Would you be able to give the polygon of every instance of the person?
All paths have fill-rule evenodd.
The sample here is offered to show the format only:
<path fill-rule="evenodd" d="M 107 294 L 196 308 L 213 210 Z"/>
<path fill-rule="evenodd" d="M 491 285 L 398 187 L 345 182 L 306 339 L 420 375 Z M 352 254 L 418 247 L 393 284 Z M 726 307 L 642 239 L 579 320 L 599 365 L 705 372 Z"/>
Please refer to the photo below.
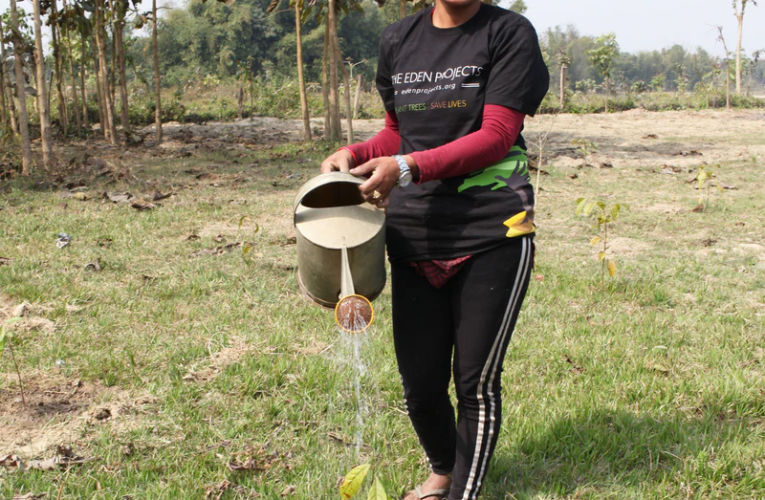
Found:
<path fill-rule="evenodd" d="M 385 128 L 368 141 L 340 149 L 322 162 L 321 172 L 342 171 L 368 178 L 359 188 L 366 201 L 386 209 L 386 243 L 391 266 L 393 336 L 407 412 L 433 471 L 425 482 L 406 495 L 404 499 L 471 500 L 477 498 L 501 430 L 501 376 L 503 360 L 525 296 L 533 263 L 534 201 L 522 129 L 525 116 L 535 114 L 549 87 L 549 76 L 533 26 L 524 16 L 475 0 L 436 0 L 435 4 L 386 28 L 382 34 L 376 83 L 386 110 Z M 453 374 L 457 397 L 457 420 L 447 391 Z"/>

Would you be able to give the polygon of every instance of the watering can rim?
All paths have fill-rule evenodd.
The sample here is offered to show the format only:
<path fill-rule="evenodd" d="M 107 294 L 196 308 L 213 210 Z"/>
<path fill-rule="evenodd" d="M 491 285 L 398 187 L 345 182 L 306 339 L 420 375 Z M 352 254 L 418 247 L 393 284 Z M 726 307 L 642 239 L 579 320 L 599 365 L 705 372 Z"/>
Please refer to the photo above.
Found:
<path fill-rule="evenodd" d="M 311 179 L 301 186 L 293 202 L 293 223 L 295 223 L 294 217 L 304 198 L 314 190 L 319 187 L 332 183 L 346 183 L 360 185 L 365 181 L 345 172 L 330 172 L 321 174 Z"/>

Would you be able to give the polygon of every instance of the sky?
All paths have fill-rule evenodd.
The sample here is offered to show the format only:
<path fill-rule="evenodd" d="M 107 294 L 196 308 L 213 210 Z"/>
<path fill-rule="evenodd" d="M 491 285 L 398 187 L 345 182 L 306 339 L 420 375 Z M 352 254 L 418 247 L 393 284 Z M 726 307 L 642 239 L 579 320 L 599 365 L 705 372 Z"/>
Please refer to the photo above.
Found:
<path fill-rule="evenodd" d="M 723 49 L 717 38 L 716 26 L 722 25 L 729 48 L 734 50 L 737 33 L 737 26 L 730 0 L 525 0 L 528 7 L 527 15 L 540 33 L 551 27 L 573 25 L 584 35 L 596 36 L 612 31 L 616 33 L 621 49 L 628 52 L 637 52 L 643 50 L 659 50 L 679 43 L 691 51 L 700 46 L 713 54 L 722 55 Z M 749 3 L 745 20 L 743 47 L 748 53 L 765 48 L 765 1 L 756 7 Z M 20 1 L 20 6 L 31 12 L 31 0 Z M 6 11 L 10 0 L 0 0 L 0 11 Z M 503 0 L 505 6 L 510 4 L 511 0 Z"/>
<path fill-rule="evenodd" d="M 692 50 L 699 46 L 714 54 L 723 56 L 722 44 L 716 41 L 718 36 L 716 26 L 723 26 L 723 33 L 730 50 L 734 50 L 738 28 L 730 0 L 525 0 L 528 7 L 526 15 L 540 33 L 551 27 L 574 24 L 582 35 L 597 36 L 611 31 L 616 33 L 621 50 L 628 52 L 658 50 L 678 44 Z M 744 28 L 743 47 L 748 53 L 765 48 L 765 1 L 755 7 L 749 2 L 746 12 Z"/>

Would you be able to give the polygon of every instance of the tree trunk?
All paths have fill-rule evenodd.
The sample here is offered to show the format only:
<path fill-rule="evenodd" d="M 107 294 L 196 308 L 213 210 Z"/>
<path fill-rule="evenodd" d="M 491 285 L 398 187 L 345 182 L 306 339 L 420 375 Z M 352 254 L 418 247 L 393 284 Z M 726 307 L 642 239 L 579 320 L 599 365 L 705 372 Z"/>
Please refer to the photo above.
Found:
<path fill-rule="evenodd" d="M 121 110 L 121 122 L 126 140 L 129 143 L 131 132 L 129 113 L 129 104 L 126 77 L 126 68 L 124 44 L 124 36 L 125 18 L 128 7 L 126 0 L 118 0 L 115 4 L 117 11 L 117 19 L 114 25 L 114 38 L 113 42 L 116 55 L 116 61 Z"/>
<path fill-rule="evenodd" d="M 609 111 L 610 88 L 610 80 L 607 76 L 605 79 L 606 94 L 605 107 L 605 113 L 608 113 Z"/>
<path fill-rule="evenodd" d="M 96 49 L 97 45 L 94 34 L 94 37 L 91 46 L 95 76 L 97 98 L 99 113 L 99 121 L 101 133 L 105 139 L 108 139 L 108 130 L 106 125 L 105 99 L 100 76 L 100 64 Z"/>
<path fill-rule="evenodd" d="M 736 72 L 735 76 L 736 78 L 736 92 L 738 96 L 741 96 L 742 67 L 741 62 L 741 52 L 743 28 L 744 14 L 747 1 L 746 0 L 742 0 L 741 13 L 736 16 L 738 23 L 738 33 L 736 53 L 736 64 L 735 68 Z"/>
<path fill-rule="evenodd" d="M 71 38 L 68 29 L 64 35 L 66 42 L 65 46 L 66 48 L 68 60 L 69 72 L 71 79 L 73 102 L 73 110 L 77 132 L 79 134 L 81 134 L 82 128 L 82 124 L 81 113 L 77 89 L 77 76 L 75 72 L 73 56 L 71 45 Z M 67 7 L 66 0 L 63 1 L 64 10 L 65 12 Z"/>
<path fill-rule="evenodd" d="M 327 74 L 329 47 L 329 23 L 325 18 L 325 30 L 322 63 L 322 93 L 324 116 L 324 141 L 330 141 L 332 132 L 329 93 L 328 72 Z"/>
<path fill-rule="evenodd" d="M 240 78 L 238 93 L 237 114 L 237 120 L 243 120 L 244 96 L 244 74 Z"/>
<path fill-rule="evenodd" d="M 18 131 L 13 100 L 13 92 L 11 84 L 10 75 L 6 75 L 6 60 L 5 44 L 0 41 L 0 98 L 3 107 L 2 124 L 6 129 L 10 126 L 10 129 L 14 135 L 18 135 Z M 0 16 L 0 40 L 4 39 L 5 35 L 2 20 Z M 9 91 L 7 99 L 6 96 L 6 90 Z"/>
<path fill-rule="evenodd" d="M 35 37 L 35 46 L 34 57 L 36 65 L 37 95 L 40 114 L 41 141 L 43 160 L 43 164 L 46 169 L 52 167 L 52 139 L 49 104 L 46 85 L 45 74 L 45 65 L 42 41 L 42 25 L 40 0 L 33 0 L 34 33 Z"/>
<path fill-rule="evenodd" d="M 404 19 L 406 16 L 406 0 L 399 0 L 399 13 L 400 19 Z"/>
<path fill-rule="evenodd" d="M 731 100 L 730 77 L 730 67 L 729 60 L 726 56 L 726 73 L 725 77 L 726 83 L 726 110 L 730 111 L 731 107 Z"/>
<path fill-rule="evenodd" d="M 358 119 L 358 113 L 359 103 L 360 91 L 362 84 L 362 76 L 360 73 L 357 77 L 357 84 L 355 92 L 353 110 L 354 108 L 353 117 L 354 120 Z"/>
<path fill-rule="evenodd" d="M 566 84 L 566 71 L 567 67 L 565 64 L 561 64 L 560 69 L 560 79 L 559 88 L 560 104 L 560 108 L 562 111 L 565 107 L 565 102 L 566 98 L 565 94 Z"/>
<path fill-rule="evenodd" d="M 28 125 L 28 119 L 26 107 L 26 99 L 25 84 L 22 61 L 23 53 L 23 42 L 17 34 L 19 33 L 19 24 L 16 0 L 10 0 L 11 14 L 11 26 L 14 51 L 15 82 L 18 107 L 18 124 L 21 137 L 22 153 L 22 175 L 26 175 L 30 174 L 32 166 L 32 158 Z"/>
<path fill-rule="evenodd" d="M 89 122 L 87 102 L 87 92 L 85 83 L 86 81 L 85 75 L 86 71 L 86 37 L 83 32 L 81 39 L 81 51 L 80 74 L 80 85 L 82 96 L 82 104 L 83 124 L 84 128 L 89 129 Z"/>
<path fill-rule="evenodd" d="M 307 100 L 306 86 L 303 68 L 302 37 L 302 28 L 301 0 L 295 0 L 296 32 L 297 64 L 300 98 L 304 129 L 304 140 L 308 142 L 312 140 L 311 134 L 309 110 Z"/>
<path fill-rule="evenodd" d="M 331 122 L 331 141 L 339 143 L 342 139 L 342 130 L 340 118 L 338 73 L 337 40 L 337 21 L 336 4 L 337 0 L 329 0 L 328 18 L 329 26 L 329 68 L 330 86 L 329 90 Z"/>
<path fill-rule="evenodd" d="M 51 23 L 52 46 L 54 57 L 54 66 L 56 74 L 57 105 L 60 125 L 65 135 L 68 129 L 69 122 L 67 102 L 64 96 L 62 81 L 63 81 L 61 47 L 61 38 L 58 26 L 58 21 L 56 0 L 51 0 L 51 16 L 54 20 Z"/>
<path fill-rule="evenodd" d="M 6 81 L 5 72 L 6 60 L 4 46 L 4 32 L 2 22 L 2 18 L 0 18 L 0 127 L 4 133 L 8 128 L 8 114 L 7 110 L 5 88 L 6 90 Z"/>
<path fill-rule="evenodd" d="M 344 87 L 345 107 L 346 111 L 347 131 L 347 140 L 349 145 L 354 143 L 353 120 L 353 111 L 351 105 L 350 84 L 350 80 L 348 72 L 342 62 L 342 55 L 337 44 L 337 40 L 335 38 L 335 47 L 338 61 L 340 61 L 340 67 L 342 72 Z"/>
<path fill-rule="evenodd" d="M 108 62 L 107 57 L 105 21 L 105 7 L 104 0 L 95 0 L 95 9 L 96 24 L 95 28 L 98 59 L 98 70 L 105 115 L 105 123 L 107 130 L 106 138 L 113 145 L 117 145 L 116 127 L 114 117 L 114 108 L 108 72 Z"/>
<path fill-rule="evenodd" d="M 152 0 L 152 35 L 153 57 L 155 92 L 155 146 L 159 146 L 162 141 L 161 103 L 161 83 L 159 69 L 158 44 L 157 17 L 157 0 Z"/>

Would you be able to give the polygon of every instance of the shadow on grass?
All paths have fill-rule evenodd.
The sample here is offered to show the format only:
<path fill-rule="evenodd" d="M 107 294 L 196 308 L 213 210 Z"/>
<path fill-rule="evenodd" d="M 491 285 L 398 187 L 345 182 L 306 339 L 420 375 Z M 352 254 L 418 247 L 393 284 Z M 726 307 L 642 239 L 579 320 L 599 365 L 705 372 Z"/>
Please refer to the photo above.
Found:
<path fill-rule="evenodd" d="M 751 433 L 746 419 L 726 419 L 728 415 L 708 407 L 691 417 L 681 414 L 664 421 L 627 412 L 599 410 L 580 416 L 558 420 L 540 430 L 541 436 L 523 438 L 517 446 L 498 450 L 485 483 L 483 497 L 488 500 L 512 498 L 516 499 L 576 497 L 643 498 L 670 489 L 678 493 L 682 483 L 700 485 L 724 482 L 734 490 L 745 490 L 751 493 L 765 487 L 765 480 L 756 478 L 742 459 L 740 446 L 729 459 L 725 449 L 744 444 Z"/>

